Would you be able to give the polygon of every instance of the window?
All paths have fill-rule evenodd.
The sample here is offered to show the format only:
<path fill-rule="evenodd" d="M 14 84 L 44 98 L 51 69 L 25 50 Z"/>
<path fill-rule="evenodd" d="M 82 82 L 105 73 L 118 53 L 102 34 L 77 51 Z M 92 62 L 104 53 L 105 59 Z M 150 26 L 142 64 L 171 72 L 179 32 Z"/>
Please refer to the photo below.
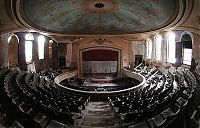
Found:
<path fill-rule="evenodd" d="M 190 35 L 186 33 L 186 34 L 183 35 L 181 39 L 181 40 L 183 47 L 183 64 L 190 65 L 191 65 L 192 55 L 192 39 Z"/>
<path fill-rule="evenodd" d="M 32 44 L 32 40 L 34 39 L 32 35 L 33 34 L 26 34 L 25 37 L 25 53 L 26 61 L 27 63 L 32 61 L 32 46 L 33 48 Z"/>
<path fill-rule="evenodd" d="M 14 41 L 13 40 L 17 42 L 18 43 L 19 43 L 19 39 L 17 35 L 12 34 L 12 35 L 9 36 L 7 41 L 9 42 L 7 42 L 8 44 L 13 42 L 10 41 Z"/>
<path fill-rule="evenodd" d="M 13 35 L 12 35 L 8 37 L 8 43 L 10 43 L 11 39 Z"/>
<path fill-rule="evenodd" d="M 39 59 L 44 59 L 44 49 L 45 37 L 42 35 L 41 34 L 38 38 L 38 51 Z"/>
<path fill-rule="evenodd" d="M 49 59 L 52 59 L 53 58 L 52 53 L 54 52 L 52 50 L 53 40 L 49 40 Z"/>
<path fill-rule="evenodd" d="M 161 47 L 162 39 L 161 35 L 157 35 L 159 36 L 156 36 L 156 60 L 161 60 Z"/>
<path fill-rule="evenodd" d="M 184 48 L 183 51 L 183 55 L 184 59 L 183 60 L 183 64 L 191 65 L 192 51 L 192 49 L 190 49 Z"/>
<path fill-rule="evenodd" d="M 34 38 L 32 34 L 26 34 L 25 36 L 25 40 L 32 40 L 30 41 L 34 40 Z"/>
<path fill-rule="evenodd" d="M 151 58 L 152 52 L 152 40 L 148 39 L 147 42 L 147 50 L 146 48 L 147 52 L 147 58 Z"/>
<path fill-rule="evenodd" d="M 176 51 L 175 48 L 176 50 L 175 34 L 172 32 L 168 32 L 167 35 L 167 62 L 173 63 L 177 62 L 176 61 L 175 55 Z"/>

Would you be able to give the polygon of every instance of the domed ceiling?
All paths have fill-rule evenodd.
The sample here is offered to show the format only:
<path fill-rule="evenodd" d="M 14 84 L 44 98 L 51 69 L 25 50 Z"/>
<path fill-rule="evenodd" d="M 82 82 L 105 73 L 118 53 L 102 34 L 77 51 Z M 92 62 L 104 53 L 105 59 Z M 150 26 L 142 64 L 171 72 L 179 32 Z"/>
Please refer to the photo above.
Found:
<path fill-rule="evenodd" d="M 159 29 L 168 25 L 176 18 L 179 12 L 180 7 L 179 0 L 20 0 L 19 4 L 20 12 L 19 16 L 22 22 L 31 27 L 39 30 L 56 33 L 74 35 L 113 35 L 128 34 L 132 34 L 150 31 Z"/>

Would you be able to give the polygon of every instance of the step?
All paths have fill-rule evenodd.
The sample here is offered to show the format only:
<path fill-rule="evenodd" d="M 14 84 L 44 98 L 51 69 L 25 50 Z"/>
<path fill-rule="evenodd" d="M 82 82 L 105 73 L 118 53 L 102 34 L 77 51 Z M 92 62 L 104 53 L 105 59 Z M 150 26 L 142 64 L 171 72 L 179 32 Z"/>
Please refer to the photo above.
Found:
<path fill-rule="evenodd" d="M 93 115 L 95 116 L 90 115 L 92 116 L 87 116 L 85 119 L 85 121 L 92 121 L 105 122 L 113 121 L 114 119 L 114 117 L 112 116 L 99 116 Z"/>
<path fill-rule="evenodd" d="M 107 102 L 90 102 L 86 107 L 86 111 L 84 119 L 85 120 L 81 123 L 84 124 L 80 127 L 83 128 L 115 128 L 114 126 L 116 125 L 117 128 L 118 124 L 117 122 L 116 124 L 117 118 L 116 119 L 114 111 L 111 107 Z"/>
<path fill-rule="evenodd" d="M 93 112 L 99 112 L 97 111 L 102 112 L 102 111 L 109 112 L 113 112 L 113 109 L 109 108 L 99 109 L 91 108 L 86 109 L 88 110 L 89 113 L 90 111 Z"/>
<path fill-rule="evenodd" d="M 114 126 L 114 122 L 108 121 L 110 122 L 102 122 L 88 121 L 84 121 L 83 124 L 83 126 L 87 126 L 98 127 L 103 127 Z"/>
<path fill-rule="evenodd" d="M 114 115 L 114 113 L 110 111 L 88 111 L 87 115 Z"/>
<path fill-rule="evenodd" d="M 93 126 L 81 126 L 81 128 L 105 128 L 103 125 L 103 127 Z M 116 128 L 115 126 L 106 126 L 106 128 Z"/>
<path fill-rule="evenodd" d="M 92 102 L 88 104 L 99 105 L 107 105 L 107 103 L 105 102 Z"/>

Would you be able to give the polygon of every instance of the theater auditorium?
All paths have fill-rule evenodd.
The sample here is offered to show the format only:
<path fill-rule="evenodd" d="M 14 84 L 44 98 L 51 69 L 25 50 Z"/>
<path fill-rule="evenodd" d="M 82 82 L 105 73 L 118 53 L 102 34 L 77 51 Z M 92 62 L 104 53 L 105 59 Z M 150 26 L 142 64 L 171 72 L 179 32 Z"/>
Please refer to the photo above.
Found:
<path fill-rule="evenodd" d="M 0 0 L 0 117 L 0 128 L 200 128 L 200 0 Z"/>

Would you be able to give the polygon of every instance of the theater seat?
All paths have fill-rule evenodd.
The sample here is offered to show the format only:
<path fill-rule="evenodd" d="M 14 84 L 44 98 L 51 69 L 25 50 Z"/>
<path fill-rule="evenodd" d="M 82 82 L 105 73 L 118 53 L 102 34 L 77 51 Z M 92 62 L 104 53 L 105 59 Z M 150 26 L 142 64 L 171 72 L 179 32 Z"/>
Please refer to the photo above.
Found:
<path fill-rule="evenodd" d="M 162 114 L 163 118 L 167 119 L 168 117 L 173 116 L 179 113 L 180 109 L 180 106 L 176 105 L 178 104 L 176 103 L 170 108 L 165 109 L 162 113 L 161 111 L 161 116 Z"/>
<path fill-rule="evenodd" d="M 185 99 L 190 99 L 192 96 L 192 92 L 191 92 L 188 90 L 184 90 L 182 94 L 182 97 Z"/>
<path fill-rule="evenodd" d="M 169 109 L 166 109 L 160 113 L 163 117 L 164 118 L 166 119 L 171 116 L 171 112 L 169 111 L 172 111 L 168 108 Z"/>
<path fill-rule="evenodd" d="M 54 120 L 51 120 L 47 126 L 46 128 L 63 128 L 65 125 L 62 123 L 58 122 Z"/>
<path fill-rule="evenodd" d="M 132 125 L 127 128 L 149 128 L 146 122 L 143 121 L 143 122 Z"/>
<path fill-rule="evenodd" d="M 181 107 L 176 103 L 169 108 L 170 116 L 177 115 L 179 112 Z"/>
<path fill-rule="evenodd" d="M 176 101 L 180 107 L 184 107 L 186 104 L 187 106 L 188 100 L 185 100 L 183 97 L 179 97 Z"/>
<path fill-rule="evenodd" d="M 198 106 L 198 107 L 193 113 L 191 117 L 191 120 L 196 123 L 196 125 L 200 126 L 200 106 Z"/>
<path fill-rule="evenodd" d="M 163 118 L 160 114 L 158 115 L 157 115 L 154 117 L 148 120 L 149 124 L 150 124 L 151 128 L 155 128 L 160 126 L 163 125 L 166 120 L 166 118 Z"/>
<path fill-rule="evenodd" d="M 48 122 L 49 122 L 49 118 L 44 115 L 40 113 L 37 113 L 33 118 L 33 120 L 37 123 L 43 128 L 45 128 Z"/>
<path fill-rule="evenodd" d="M 23 102 L 23 104 L 22 102 L 19 106 L 19 109 L 24 113 L 28 114 L 29 115 L 33 110 L 32 106 Z"/>
<path fill-rule="evenodd" d="M 24 128 L 22 125 L 22 123 L 21 125 L 18 121 L 14 121 L 11 126 L 8 127 L 11 128 Z"/>

